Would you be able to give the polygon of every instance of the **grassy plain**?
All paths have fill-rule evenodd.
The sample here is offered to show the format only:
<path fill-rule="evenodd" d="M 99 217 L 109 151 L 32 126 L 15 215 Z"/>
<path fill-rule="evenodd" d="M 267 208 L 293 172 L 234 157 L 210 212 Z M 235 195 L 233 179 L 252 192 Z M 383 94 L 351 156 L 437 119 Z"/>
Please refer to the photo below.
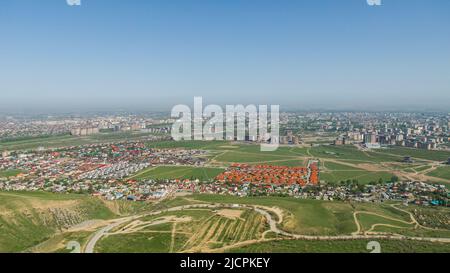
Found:
<path fill-rule="evenodd" d="M 253 211 L 229 210 L 222 212 L 221 210 L 215 211 L 207 209 L 188 209 L 181 211 L 164 213 L 157 216 L 142 217 L 139 223 L 143 228 L 133 226 L 134 230 L 129 232 L 130 223 L 126 223 L 116 231 L 101 240 L 96 249 L 97 252 L 108 253 L 126 252 L 135 253 L 157 253 L 180 252 L 203 252 L 228 246 L 244 241 L 257 239 L 261 237 L 264 226 L 261 215 Z M 165 219 L 170 219 L 166 222 L 161 224 L 152 225 L 152 223 L 159 223 Z"/>
<path fill-rule="evenodd" d="M 236 253 L 370 253 L 371 250 L 367 250 L 367 245 L 371 240 L 354 240 L 320 241 L 290 240 L 280 240 L 278 241 L 263 242 L 229 250 L 229 252 Z M 444 243 L 435 243 L 414 241 L 379 240 L 382 253 L 449 253 L 449 245 Z"/>
<path fill-rule="evenodd" d="M 40 147 L 49 148 L 55 148 L 80 145 L 100 143 L 129 140 L 139 140 L 151 135 L 147 133 L 133 132 L 115 132 L 111 133 L 102 133 L 95 135 L 81 137 L 69 135 L 34 137 L 23 139 L 0 141 L 0 151 L 32 150 Z"/>
<path fill-rule="evenodd" d="M 447 179 L 450 180 L 450 165 L 446 166 L 440 167 L 435 170 L 428 173 L 426 174 L 429 176 L 430 176 Z"/>

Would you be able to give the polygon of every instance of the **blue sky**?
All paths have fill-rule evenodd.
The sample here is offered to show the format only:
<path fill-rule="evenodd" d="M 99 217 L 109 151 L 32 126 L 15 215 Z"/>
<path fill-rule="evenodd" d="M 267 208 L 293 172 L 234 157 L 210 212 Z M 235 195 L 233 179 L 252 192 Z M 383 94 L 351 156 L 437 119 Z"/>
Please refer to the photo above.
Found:
<path fill-rule="evenodd" d="M 146 110 L 165 108 L 181 103 L 191 103 L 194 96 L 203 96 L 206 103 L 280 104 L 282 108 L 364 109 L 377 110 L 414 109 L 450 109 L 450 0 L 382 0 L 383 5 L 379 7 L 368 6 L 365 0 L 82 0 L 81 7 L 69 7 L 64 0 L 3 0 L 0 4 L 0 106 L 4 109 L 68 109 L 134 107 Z"/>

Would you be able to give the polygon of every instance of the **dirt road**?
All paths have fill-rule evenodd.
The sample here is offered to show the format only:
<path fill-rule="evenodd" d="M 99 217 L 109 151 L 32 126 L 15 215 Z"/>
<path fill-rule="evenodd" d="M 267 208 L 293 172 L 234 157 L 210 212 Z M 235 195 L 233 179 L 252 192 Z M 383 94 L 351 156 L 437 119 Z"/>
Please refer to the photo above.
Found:
<path fill-rule="evenodd" d="M 278 224 L 267 211 L 264 207 L 247 205 L 211 204 L 195 204 L 193 205 L 188 205 L 175 207 L 167 209 L 130 217 L 121 218 L 96 232 L 92 238 L 89 241 L 85 250 L 85 253 L 93 253 L 96 243 L 112 229 L 125 223 L 145 216 L 149 216 L 161 214 L 165 212 L 173 212 L 188 209 L 202 208 L 215 209 L 220 208 L 243 209 L 251 209 L 265 217 L 269 226 L 271 231 L 277 234 L 296 239 L 307 240 L 326 240 L 330 241 L 337 240 L 373 239 L 405 240 L 425 241 L 432 242 L 450 243 L 450 238 L 413 237 L 398 235 L 386 235 L 382 234 L 378 235 L 363 235 L 354 233 L 350 235 L 330 236 L 313 236 L 290 233 L 280 229 L 277 224 Z M 275 212 L 280 220 L 282 219 L 282 215 L 278 215 L 281 212 Z M 355 221 L 358 227 L 358 231 L 361 230 L 357 220 Z M 411 222 L 415 223 L 415 219 Z"/>

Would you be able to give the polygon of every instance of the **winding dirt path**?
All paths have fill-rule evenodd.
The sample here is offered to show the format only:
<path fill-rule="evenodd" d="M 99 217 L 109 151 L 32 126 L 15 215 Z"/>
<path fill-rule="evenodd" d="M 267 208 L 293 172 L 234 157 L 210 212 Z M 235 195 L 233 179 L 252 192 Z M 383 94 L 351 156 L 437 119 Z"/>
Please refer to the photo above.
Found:
<path fill-rule="evenodd" d="M 450 238 L 413 237 L 400 235 L 372 234 L 359 234 L 361 230 L 361 226 L 357 218 L 358 213 L 367 213 L 365 212 L 355 212 L 354 214 L 355 222 L 358 228 L 357 232 L 350 235 L 330 236 L 318 236 L 304 235 L 286 232 L 278 227 L 278 222 L 273 219 L 271 214 L 262 206 L 221 204 L 195 204 L 191 205 L 188 205 L 170 208 L 165 210 L 157 211 L 135 216 L 122 218 L 96 232 L 92 238 L 89 241 L 85 250 L 86 253 L 93 253 L 96 243 L 112 229 L 132 220 L 137 220 L 137 219 L 145 216 L 156 215 L 166 212 L 171 212 L 195 208 L 204 208 L 215 209 L 219 208 L 246 209 L 250 209 L 256 211 L 266 218 L 266 219 L 271 231 L 280 235 L 295 239 L 310 240 L 326 240 L 330 241 L 337 240 L 373 239 L 406 240 L 424 241 L 433 242 L 450 243 Z M 231 246 L 227 246 L 222 248 L 208 251 L 214 252 L 240 246 L 271 240 L 274 239 L 266 239 L 262 238 L 258 240 L 250 240 L 237 243 Z M 380 215 L 376 213 L 368 213 L 370 214 L 396 221 L 409 224 L 416 224 L 417 222 L 411 214 L 412 223 L 386 216 Z M 279 219 L 283 217 L 280 212 L 276 210 L 271 211 L 276 214 Z"/>

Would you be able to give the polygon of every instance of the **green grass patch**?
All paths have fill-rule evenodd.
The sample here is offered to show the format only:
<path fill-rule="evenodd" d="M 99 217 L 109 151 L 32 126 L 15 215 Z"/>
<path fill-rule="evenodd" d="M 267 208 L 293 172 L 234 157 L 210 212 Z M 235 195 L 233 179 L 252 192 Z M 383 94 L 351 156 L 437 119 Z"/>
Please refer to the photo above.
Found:
<path fill-rule="evenodd" d="M 371 253 L 367 248 L 367 244 L 371 241 L 368 240 L 314 241 L 294 240 L 282 240 L 278 241 L 274 241 L 254 244 L 233 249 L 229 252 L 240 253 Z M 450 244 L 415 241 L 403 240 L 405 241 L 391 240 L 378 240 L 381 246 L 381 253 L 446 253 L 450 252 Z"/>
<path fill-rule="evenodd" d="M 101 253 L 167 253 L 170 251 L 171 237 L 171 233 L 134 233 L 130 234 L 111 235 L 103 238 L 97 243 L 95 251 Z"/>
<path fill-rule="evenodd" d="M 251 204 L 267 206 L 271 207 L 274 206 L 280 207 L 288 212 L 281 227 L 286 230 L 300 234 L 319 235 L 331 235 L 348 234 L 357 229 L 353 221 L 352 211 L 352 207 L 348 204 L 341 202 L 330 202 L 277 197 L 256 197 L 240 198 L 231 196 L 211 195 L 193 195 L 192 198 L 203 201 L 215 203 L 238 204 Z"/>
<path fill-rule="evenodd" d="M 342 181 L 353 180 L 357 180 L 361 184 L 367 184 L 371 182 L 377 182 L 381 179 L 384 182 L 389 182 L 392 178 L 393 174 L 386 172 L 372 172 L 361 170 L 362 171 L 354 170 L 336 170 L 333 171 L 320 172 L 320 180 L 327 182 L 331 182 L 338 183 Z"/>
<path fill-rule="evenodd" d="M 322 167 L 323 167 L 329 170 L 338 171 L 343 171 L 350 170 L 352 171 L 357 170 L 361 170 L 361 169 L 346 165 L 328 161 L 322 161 L 321 163 Z"/>
<path fill-rule="evenodd" d="M 341 146 L 321 145 L 323 146 L 314 147 L 310 148 L 310 152 L 314 157 L 323 158 L 328 158 L 344 160 L 349 160 L 355 162 L 359 161 L 360 162 L 393 162 L 401 160 L 401 158 L 396 156 L 387 155 L 380 153 L 370 152 L 366 152 L 359 150 L 353 146 Z"/>
<path fill-rule="evenodd" d="M 444 151 L 439 151 L 420 149 L 411 148 L 399 147 L 392 147 L 390 148 L 382 151 L 386 153 L 398 155 L 403 157 L 406 156 L 410 156 L 414 158 L 429 160 L 438 161 L 446 161 L 450 156 L 450 152 Z"/>
<path fill-rule="evenodd" d="M 426 174 L 429 176 L 445 179 L 450 180 L 450 165 L 448 166 L 446 166 L 440 167 L 435 170 L 428 173 Z"/>
<path fill-rule="evenodd" d="M 400 221 L 392 220 L 397 218 L 395 218 L 389 219 L 381 216 L 370 214 L 366 214 L 362 213 L 357 216 L 362 229 L 362 231 L 369 231 L 372 227 L 373 225 L 380 224 L 393 226 L 401 228 L 409 228 L 413 226 L 412 224 L 408 224 Z"/>

